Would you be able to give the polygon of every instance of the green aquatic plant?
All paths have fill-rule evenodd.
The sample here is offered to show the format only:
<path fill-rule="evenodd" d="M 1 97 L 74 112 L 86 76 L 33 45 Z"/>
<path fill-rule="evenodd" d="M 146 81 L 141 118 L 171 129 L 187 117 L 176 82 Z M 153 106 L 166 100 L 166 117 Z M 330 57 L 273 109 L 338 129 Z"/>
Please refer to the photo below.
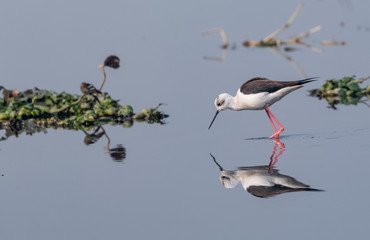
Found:
<path fill-rule="evenodd" d="M 124 122 L 133 119 L 142 120 L 151 123 L 162 123 L 163 119 L 169 116 L 158 110 L 159 105 L 155 108 L 151 108 L 145 109 L 141 112 L 135 114 L 133 108 L 129 105 L 120 105 L 118 100 L 116 100 L 107 94 L 100 101 L 96 96 L 90 95 L 82 95 L 84 96 L 73 95 L 65 92 L 57 93 L 53 91 L 43 90 L 36 88 L 17 93 L 17 97 L 11 97 L 7 99 L 7 103 L 5 103 L 3 98 L 0 98 L 0 123 L 9 122 L 16 119 L 21 120 L 34 119 L 42 122 L 51 123 L 56 123 L 60 126 L 69 126 L 73 128 L 79 126 L 98 125 L 109 122 Z"/>
<path fill-rule="evenodd" d="M 356 105 L 361 102 L 366 103 L 364 102 L 370 98 L 370 86 L 365 87 L 361 88 L 360 84 L 369 79 L 370 77 L 365 78 L 355 79 L 355 75 L 350 77 L 344 77 L 338 80 L 334 79 L 327 80 L 323 86 L 318 89 L 314 89 L 310 90 L 310 96 L 314 96 L 320 99 L 326 99 L 331 108 L 336 109 L 335 105 L 339 104 L 348 105 Z"/>
<path fill-rule="evenodd" d="M 133 115 L 133 119 L 134 119 L 139 122 L 146 121 L 144 122 L 151 123 L 156 123 L 158 118 L 162 118 L 163 113 L 157 110 L 162 105 L 164 105 L 161 103 L 156 106 L 158 107 L 152 108 L 146 108 L 144 109 L 139 113 Z"/>

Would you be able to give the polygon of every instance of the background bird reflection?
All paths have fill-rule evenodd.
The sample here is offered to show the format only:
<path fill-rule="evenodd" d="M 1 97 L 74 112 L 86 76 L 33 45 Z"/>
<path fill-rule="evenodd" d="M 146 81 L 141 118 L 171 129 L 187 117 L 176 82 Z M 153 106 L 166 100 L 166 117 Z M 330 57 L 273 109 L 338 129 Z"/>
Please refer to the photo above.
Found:
<path fill-rule="evenodd" d="M 85 134 L 84 142 L 87 146 L 95 143 L 104 135 L 107 140 L 107 144 L 104 148 L 106 154 L 109 154 L 112 159 L 113 160 L 117 162 L 123 162 L 123 161 L 126 157 L 126 148 L 121 145 L 123 144 L 119 144 L 112 148 L 110 147 L 110 143 L 111 141 L 105 130 L 102 126 L 98 126 L 92 133 L 89 133 L 84 130 L 83 131 Z"/>

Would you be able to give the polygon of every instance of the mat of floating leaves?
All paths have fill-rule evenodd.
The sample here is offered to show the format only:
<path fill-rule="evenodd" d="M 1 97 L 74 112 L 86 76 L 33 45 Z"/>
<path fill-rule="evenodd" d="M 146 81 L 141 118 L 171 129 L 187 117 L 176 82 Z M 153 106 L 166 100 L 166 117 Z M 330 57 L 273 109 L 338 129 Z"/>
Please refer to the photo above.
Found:
<path fill-rule="evenodd" d="M 336 109 L 335 105 L 339 104 L 348 105 L 356 105 L 362 102 L 366 104 L 365 100 L 362 100 L 365 98 L 370 99 L 370 86 L 365 87 L 361 88 L 359 84 L 369 79 L 370 77 L 365 78 L 361 78 L 356 80 L 354 76 L 350 77 L 344 77 L 341 79 L 335 79 L 327 80 L 325 84 L 319 89 L 314 89 L 310 90 L 310 96 L 318 97 L 320 99 L 326 99 L 328 103 L 332 108 Z"/>
<path fill-rule="evenodd" d="M 22 92 L 6 90 L 3 91 L 4 98 L 0 98 L 0 122 L 4 125 L 15 119 L 20 120 L 36 119 L 39 123 L 63 126 L 68 126 L 72 127 L 98 125 L 109 122 L 122 123 L 134 120 L 143 121 L 150 123 L 162 123 L 163 119 L 169 116 L 158 110 L 158 108 L 161 104 L 154 108 L 147 108 L 138 113 L 134 113 L 133 108 L 129 105 L 120 105 L 118 100 L 112 99 L 109 95 L 105 93 L 102 99 L 98 99 L 93 95 L 82 95 L 84 96 L 73 95 L 65 92 L 59 93 L 53 91 L 41 90 L 36 88 Z"/>

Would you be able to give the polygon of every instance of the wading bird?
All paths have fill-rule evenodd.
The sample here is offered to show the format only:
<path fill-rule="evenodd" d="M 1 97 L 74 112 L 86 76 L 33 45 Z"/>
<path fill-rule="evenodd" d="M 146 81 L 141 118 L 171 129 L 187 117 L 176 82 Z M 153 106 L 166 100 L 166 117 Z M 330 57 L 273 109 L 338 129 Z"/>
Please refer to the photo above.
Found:
<path fill-rule="evenodd" d="M 279 122 L 271 112 L 268 107 L 282 98 L 291 92 L 302 87 L 303 84 L 313 81 L 315 81 L 316 77 L 295 81 L 275 81 L 264 78 L 256 77 L 246 82 L 239 88 L 235 97 L 225 93 L 220 94 L 215 100 L 215 104 L 217 111 L 208 129 L 211 127 L 218 114 L 225 109 L 229 109 L 238 111 L 243 110 L 265 110 L 276 133 L 269 137 L 271 138 L 279 138 L 279 134 L 284 131 L 284 127 Z M 271 118 L 272 117 L 280 128 L 278 132 Z"/>

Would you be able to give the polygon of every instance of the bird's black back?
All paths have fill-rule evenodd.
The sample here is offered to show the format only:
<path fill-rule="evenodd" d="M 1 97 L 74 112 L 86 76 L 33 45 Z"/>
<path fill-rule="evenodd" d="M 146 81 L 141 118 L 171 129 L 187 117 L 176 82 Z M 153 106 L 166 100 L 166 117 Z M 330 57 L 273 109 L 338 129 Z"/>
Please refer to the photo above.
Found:
<path fill-rule="evenodd" d="M 253 78 L 246 82 L 240 87 L 240 91 L 244 94 L 254 94 L 264 92 L 272 93 L 277 91 L 283 88 L 288 87 L 302 85 L 309 82 L 314 81 L 315 81 L 316 77 L 312 78 L 302 79 L 304 80 L 290 81 L 274 81 L 266 78 L 256 77 L 257 78 Z"/>

